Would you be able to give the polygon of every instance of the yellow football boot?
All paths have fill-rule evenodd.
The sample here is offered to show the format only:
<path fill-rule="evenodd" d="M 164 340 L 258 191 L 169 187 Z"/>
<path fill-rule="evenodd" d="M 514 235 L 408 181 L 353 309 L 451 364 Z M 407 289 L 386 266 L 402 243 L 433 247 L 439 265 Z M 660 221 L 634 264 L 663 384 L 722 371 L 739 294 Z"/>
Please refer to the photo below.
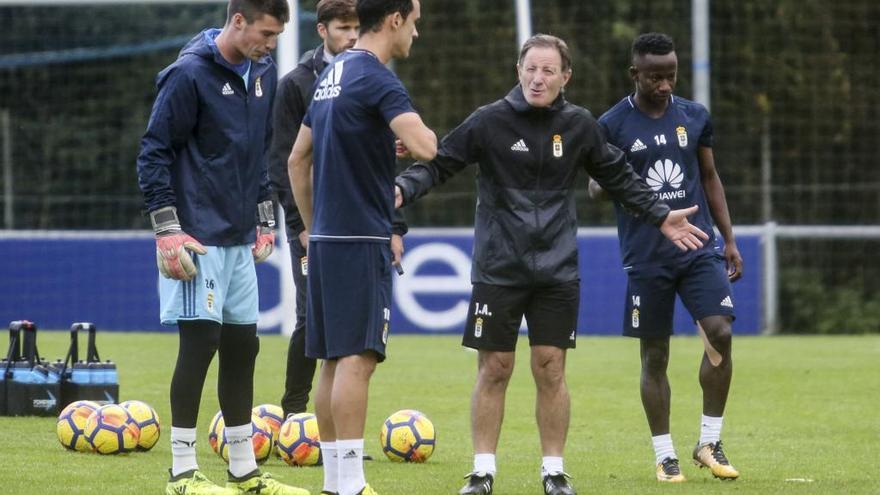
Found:
<path fill-rule="evenodd" d="M 369 484 L 366 484 L 364 487 L 357 495 L 378 495 L 378 494 L 375 490 L 371 488 Z"/>
<path fill-rule="evenodd" d="M 258 473 L 254 475 L 243 479 L 230 478 L 227 482 L 227 488 L 232 489 L 234 494 L 286 495 L 310 495 L 309 491 L 305 489 L 291 486 L 282 483 L 272 478 L 269 473 Z"/>
<path fill-rule="evenodd" d="M 679 483 L 687 481 L 680 469 L 679 460 L 675 458 L 667 457 L 662 462 L 657 464 L 656 471 L 657 480 L 661 482 L 672 483 Z"/>
<path fill-rule="evenodd" d="M 212 482 L 198 470 L 192 470 L 180 474 L 176 477 L 172 476 L 169 480 L 166 486 L 166 495 L 236 495 L 237 492 L 215 484 Z"/>
<path fill-rule="evenodd" d="M 693 452 L 694 463 L 701 468 L 709 468 L 714 477 L 724 480 L 734 480 L 738 478 L 739 472 L 731 465 L 723 451 L 722 444 L 720 440 L 714 443 L 697 444 Z"/>

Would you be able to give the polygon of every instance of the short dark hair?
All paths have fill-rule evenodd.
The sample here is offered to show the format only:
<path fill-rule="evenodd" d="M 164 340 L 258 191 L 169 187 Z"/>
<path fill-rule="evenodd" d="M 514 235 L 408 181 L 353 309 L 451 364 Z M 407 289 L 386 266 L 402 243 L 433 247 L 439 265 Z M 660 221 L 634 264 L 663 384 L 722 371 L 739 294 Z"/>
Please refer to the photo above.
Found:
<path fill-rule="evenodd" d="M 357 19 L 356 0 L 319 0 L 316 7 L 317 22 L 326 26 L 331 20 L 346 20 Z"/>
<path fill-rule="evenodd" d="M 568 46 L 562 39 L 552 35 L 544 34 L 536 34 L 529 38 L 523 45 L 520 52 L 517 64 L 521 65 L 526 55 L 529 50 L 536 47 L 556 49 L 559 53 L 561 58 L 561 68 L 563 72 L 567 71 L 571 69 L 571 58 Z"/>
<path fill-rule="evenodd" d="M 633 41 L 631 50 L 633 58 L 637 55 L 642 56 L 649 54 L 656 55 L 665 55 L 675 50 L 674 40 L 668 35 L 663 33 L 651 32 L 639 35 Z"/>
<path fill-rule="evenodd" d="M 385 18 L 389 15 L 399 12 L 405 20 L 414 9 L 413 0 L 358 0 L 356 9 L 360 24 L 360 34 L 362 35 L 371 31 L 379 31 Z"/>
<path fill-rule="evenodd" d="M 290 15 L 289 8 L 287 0 L 229 0 L 227 15 L 227 22 L 229 22 L 236 13 L 241 13 L 242 15 L 249 24 L 254 22 L 264 15 L 269 15 L 284 23 L 288 23 Z"/>

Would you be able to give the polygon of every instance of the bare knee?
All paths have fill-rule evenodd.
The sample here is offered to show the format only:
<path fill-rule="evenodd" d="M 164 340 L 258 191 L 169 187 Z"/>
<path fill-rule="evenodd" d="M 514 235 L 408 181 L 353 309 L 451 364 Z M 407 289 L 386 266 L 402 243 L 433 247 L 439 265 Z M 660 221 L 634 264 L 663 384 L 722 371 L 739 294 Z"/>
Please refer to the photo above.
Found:
<path fill-rule="evenodd" d="M 536 384 L 539 388 L 557 388 L 565 383 L 565 361 L 566 353 L 564 349 L 546 346 L 533 346 L 532 353 L 531 368 Z"/>
<path fill-rule="evenodd" d="M 669 356 L 669 343 L 668 339 L 642 339 L 641 344 L 642 373 L 652 376 L 660 376 L 665 375 L 668 366 Z"/>
<path fill-rule="evenodd" d="M 365 380 L 369 380 L 375 370 L 377 363 L 377 357 L 371 350 L 364 353 L 356 355 L 345 356 L 336 361 L 336 366 L 332 371 L 335 376 L 341 369 L 346 374 L 359 377 Z"/>
<path fill-rule="evenodd" d="M 480 351 L 479 356 L 479 367 L 478 371 L 481 382 L 489 386 L 506 386 L 509 381 L 512 374 L 515 362 L 514 353 L 510 352 L 498 352 Z"/>
<path fill-rule="evenodd" d="M 716 367 L 721 365 L 730 354 L 732 339 L 732 333 L 731 318 L 727 316 L 712 316 L 700 320 L 699 327 L 701 332 L 706 353 L 709 358 L 711 364 Z"/>
<path fill-rule="evenodd" d="M 730 350 L 732 339 L 732 329 L 729 321 L 725 321 L 717 326 L 706 328 L 706 332 L 707 338 L 713 347 L 720 353 L 725 354 Z"/>

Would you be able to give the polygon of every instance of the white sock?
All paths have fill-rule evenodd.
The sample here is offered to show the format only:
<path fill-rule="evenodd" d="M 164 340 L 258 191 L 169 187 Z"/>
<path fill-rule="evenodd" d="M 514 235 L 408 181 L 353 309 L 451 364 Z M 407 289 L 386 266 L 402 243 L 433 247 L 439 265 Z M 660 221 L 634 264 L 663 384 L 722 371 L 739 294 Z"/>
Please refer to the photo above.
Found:
<path fill-rule="evenodd" d="M 670 434 L 652 436 L 652 441 L 655 453 L 656 464 L 659 464 L 667 458 L 677 459 L 677 456 L 675 452 L 672 439 Z"/>
<path fill-rule="evenodd" d="M 172 455 L 172 476 L 176 476 L 184 472 L 191 470 L 198 470 L 198 465 L 196 459 L 196 428 L 180 428 L 172 426 L 170 434 Z"/>
<path fill-rule="evenodd" d="M 224 433 L 228 447 L 229 467 L 229 472 L 234 476 L 238 478 L 250 473 L 257 469 L 252 443 L 253 427 L 251 423 L 243 425 L 231 427 L 227 426 Z"/>
<path fill-rule="evenodd" d="M 324 480 L 323 491 L 331 493 L 338 493 L 338 478 L 339 468 L 337 455 L 338 451 L 336 442 L 329 442 L 321 441 L 320 444 L 324 474 Z"/>
<path fill-rule="evenodd" d="M 363 453 L 364 439 L 355 439 L 341 440 L 337 439 L 338 473 L 338 495 L 355 495 L 363 489 L 366 484 L 363 467 Z"/>
<path fill-rule="evenodd" d="M 553 475 L 560 474 L 564 472 L 563 467 L 563 457 L 545 456 L 542 459 L 542 467 L 541 474 L 542 478 L 548 475 Z"/>
<path fill-rule="evenodd" d="M 700 444 L 711 443 L 715 443 L 719 441 L 723 422 L 723 417 L 714 417 L 702 415 L 701 420 L 701 425 Z"/>
<path fill-rule="evenodd" d="M 474 467 L 473 472 L 477 473 L 481 475 L 490 474 L 494 477 L 496 470 L 496 458 L 495 454 L 489 454 L 486 453 L 482 454 L 474 454 Z"/>

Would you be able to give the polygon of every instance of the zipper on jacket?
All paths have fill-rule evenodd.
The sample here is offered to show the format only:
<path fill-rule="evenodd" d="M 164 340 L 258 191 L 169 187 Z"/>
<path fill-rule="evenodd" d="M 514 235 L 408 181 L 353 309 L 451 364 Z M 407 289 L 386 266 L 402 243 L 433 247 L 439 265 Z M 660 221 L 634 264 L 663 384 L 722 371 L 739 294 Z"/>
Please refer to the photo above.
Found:
<path fill-rule="evenodd" d="M 250 109 L 250 95 L 252 90 L 255 85 L 257 79 L 263 76 L 259 75 L 255 77 L 253 82 L 249 81 L 246 86 L 245 101 L 244 100 L 245 108 L 245 117 L 246 135 L 249 143 L 251 141 L 251 129 L 250 124 L 251 120 Z M 236 167 L 238 176 L 239 188 L 242 192 L 243 197 L 246 197 L 246 193 L 241 175 L 242 171 L 242 167 Z M 248 224 L 248 213 L 247 208 L 243 208 L 243 214 L 245 215 L 242 219 L 243 225 Z M 261 177 L 258 181 L 258 198 L 259 196 L 259 190 L 262 179 Z M 249 213 L 253 216 L 256 209 L 256 205 L 254 205 L 255 209 Z M 250 160 L 249 152 L 245 159 L 246 160 Z M 249 164 L 245 167 L 249 169 Z"/>
<path fill-rule="evenodd" d="M 534 234 L 540 238 L 541 232 L 539 209 L 537 202 L 538 196 L 541 189 L 540 185 L 544 166 L 544 149 L 545 143 L 543 137 L 543 132 L 547 114 L 545 111 L 539 111 L 539 130 L 536 134 L 540 136 L 538 146 L 538 167 L 536 175 L 536 183 L 532 199 L 535 218 L 535 226 L 536 230 Z M 537 266 L 537 249 L 531 249 L 532 253 L 532 274 L 533 282 L 537 282 L 537 277 L 538 273 Z"/>

